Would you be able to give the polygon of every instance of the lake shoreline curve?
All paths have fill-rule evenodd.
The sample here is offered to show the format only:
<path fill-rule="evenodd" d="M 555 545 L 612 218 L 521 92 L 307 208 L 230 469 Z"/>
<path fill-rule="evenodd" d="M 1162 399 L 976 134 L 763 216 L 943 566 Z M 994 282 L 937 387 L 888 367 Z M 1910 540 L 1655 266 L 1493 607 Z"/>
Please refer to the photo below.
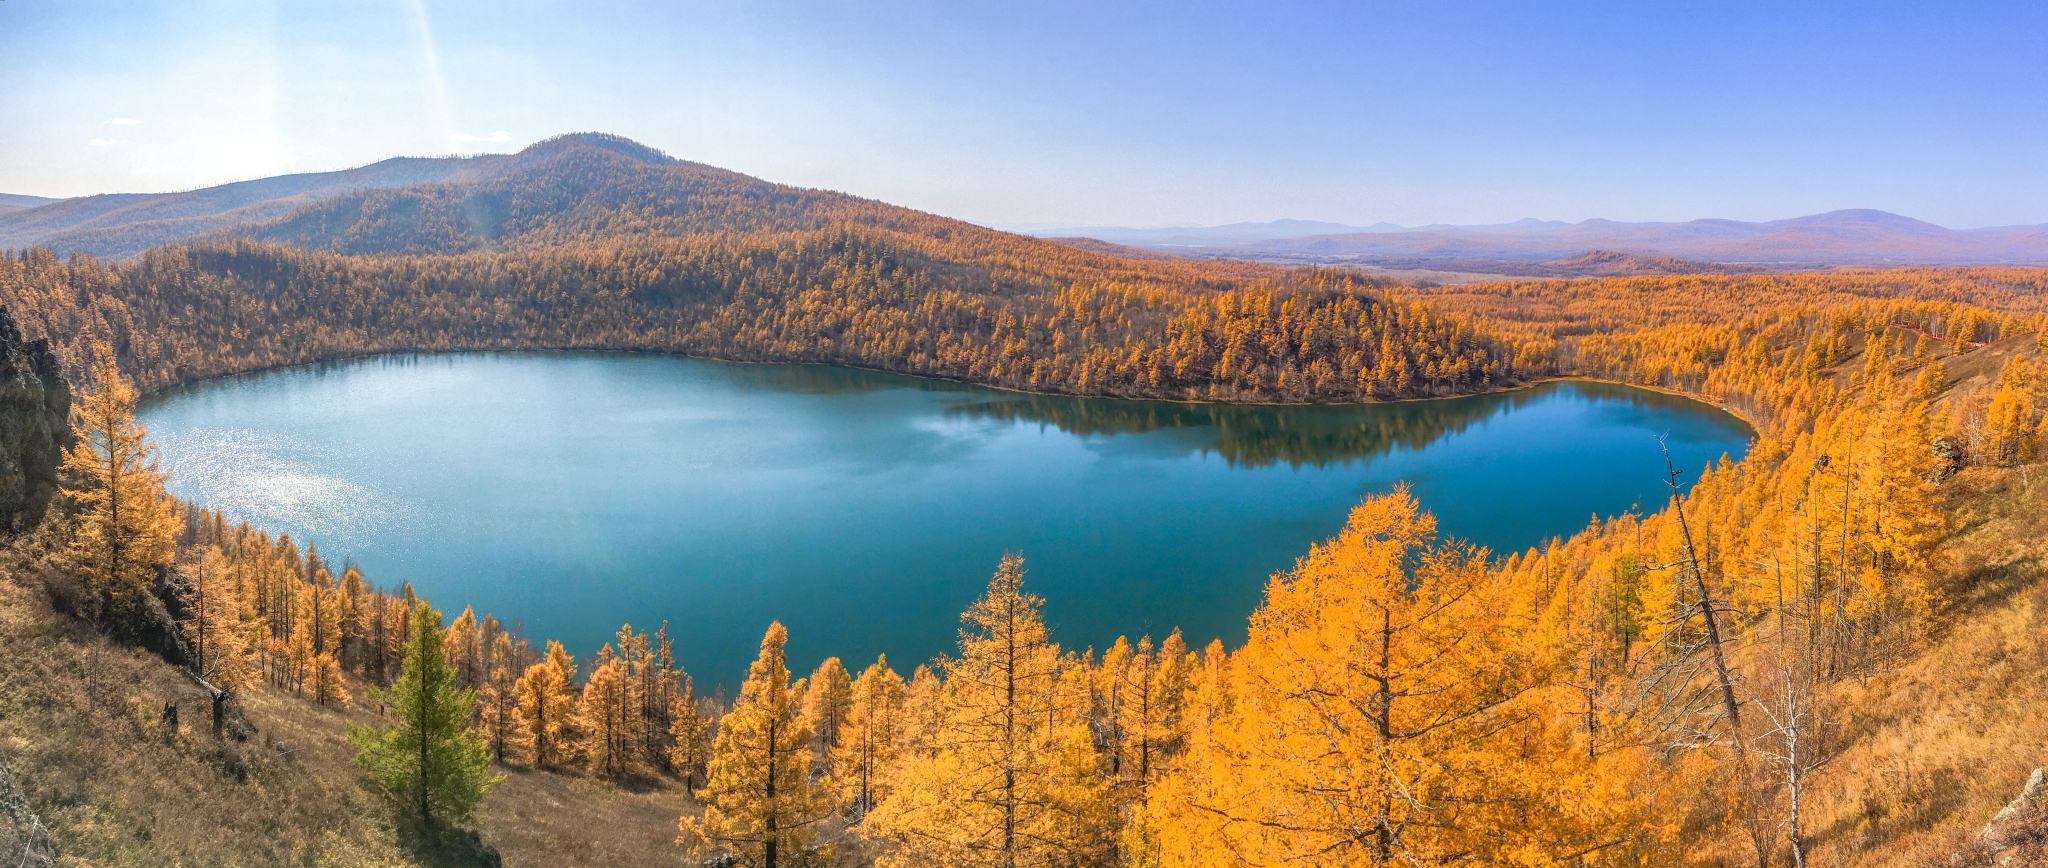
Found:
<path fill-rule="evenodd" d="M 1465 392 L 1442 395 L 1371 401 L 1284 402 L 1228 401 L 1025 389 L 959 378 L 893 370 L 886 368 L 827 361 L 740 359 L 664 350 L 629 348 L 549 346 L 543 347 L 416 349 L 398 348 L 336 354 L 309 361 L 259 367 L 169 383 L 141 394 L 144 403 L 172 393 L 210 383 L 295 369 L 395 356 L 568 353 L 663 356 L 746 365 L 803 365 L 880 373 L 929 381 L 953 383 L 1015 394 L 1162 403 L 1197 406 L 1286 407 L 1357 407 L 1441 401 L 1527 390 L 1550 382 L 1571 381 L 1618 385 L 1684 398 L 1719 409 L 1742 421 L 1756 438 L 1761 436 L 1762 424 L 1748 415 L 1707 395 L 1664 387 L 1574 374 L 1547 376 Z"/>

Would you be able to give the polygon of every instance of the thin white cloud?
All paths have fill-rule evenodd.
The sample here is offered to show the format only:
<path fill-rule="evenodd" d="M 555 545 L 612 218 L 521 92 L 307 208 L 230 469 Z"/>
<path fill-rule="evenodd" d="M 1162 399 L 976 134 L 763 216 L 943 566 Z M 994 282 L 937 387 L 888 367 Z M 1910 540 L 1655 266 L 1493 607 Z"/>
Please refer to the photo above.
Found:
<path fill-rule="evenodd" d="M 118 143 L 115 139 L 94 139 L 88 142 L 88 147 L 106 147 L 114 145 Z"/>
<path fill-rule="evenodd" d="M 506 142 L 512 140 L 508 131 L 500 130 L 487 137 L 482 137 L 467 133 L 455 133 L 450 136 L 451 140 L 463 142 Z"/>
<path fill-rule="evenodd" d="M 140 120 L 122 117 L 116 117 L 108 120 L 104 123 L 115 125 L 139 125 L 145 122 Z"/>

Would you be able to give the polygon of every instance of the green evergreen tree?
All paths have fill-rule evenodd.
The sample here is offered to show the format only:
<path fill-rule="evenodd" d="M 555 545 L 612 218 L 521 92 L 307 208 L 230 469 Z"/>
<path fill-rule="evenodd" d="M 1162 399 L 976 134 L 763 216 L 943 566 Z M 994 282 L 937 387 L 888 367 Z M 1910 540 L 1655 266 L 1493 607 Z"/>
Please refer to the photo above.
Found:
<path fill-rule="evenodd" d="M 490 756 L 482 736 L 468 729 L 477 702 L 474 689 L 456 689 L 454 675 L 444 656 L 440 613 L 421 600 L 412 606 L 412 627 L 404 651 L 401 674 L 389 691 L 376 691 L 400 720 L 394 725 L 377 728 L 350 725 L 347 737 L 358 749 L 357 760 L 408 810 L 416 810 L 422 823 L 431 825 L 437 818 L 456 823 L 466 821 L 484 795 L 505 778 L 489 773 Z"/>

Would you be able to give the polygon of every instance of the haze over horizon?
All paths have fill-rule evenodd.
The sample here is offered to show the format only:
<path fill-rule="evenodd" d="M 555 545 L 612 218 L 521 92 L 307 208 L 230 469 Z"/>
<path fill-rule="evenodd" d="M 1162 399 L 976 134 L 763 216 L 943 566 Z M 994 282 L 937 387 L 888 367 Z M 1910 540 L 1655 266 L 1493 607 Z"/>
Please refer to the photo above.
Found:
<path fill-rule="evenodd" d="M 1761 222 L 1855 207 L 1882 210 L 1957 229 L 2048 223 L 2048 167 L 2036 158 L 2048 136 L 2048 54 L 2030 48 L 2048 34 L 2048 10 L 2028 3 L 1933 11 L 1905 4 L 1790 11 L 1762 4 L 1678 12 L 1616 4 L 1559 9 L 1426 6 L 1165 9 L 1063 5 L 1020 10 L 806 5 L 795 10 L 619 3 L 590 7 L 415 0 L 329 11 L 225 0 L 195 4 L 126 0 L 86 8 L 23 0 L 0 5 L 0 53 L 18 83 L 0 103 L 0 193 L 61 197 L 107 192 L 163 192 L 286 173 L 338 170 L 400 155 L 513 151 L 564 131 L 595 130 L 625 135 L 674 155 L 782 183 L 831 189 L 988 225 L 1201 226 L 1291 218 L 1357 225 L 1499 224 L 1521 219 L 1681 222 L 1705 217 Z"/>

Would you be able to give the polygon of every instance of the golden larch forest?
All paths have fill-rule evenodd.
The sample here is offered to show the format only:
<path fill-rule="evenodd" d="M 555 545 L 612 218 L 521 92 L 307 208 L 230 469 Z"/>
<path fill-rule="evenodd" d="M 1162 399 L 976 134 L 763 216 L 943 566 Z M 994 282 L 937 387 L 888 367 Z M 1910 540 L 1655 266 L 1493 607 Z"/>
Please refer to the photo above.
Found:
<path fill-rule="evenodd" d="M 0 714 L 16 775 L 47 782 L 58 769 L 95 770 L 36 795 L 48 826 L 88 863 L 235 864 L 411 864 L 368 794 L 322 797 L 306 775 L 353 782 L 355 773 L 244 746 L 269 716 L 347 731 L 369 778 L 425 820 L 519 822 L 493 809 L 492 789 L 568 781 L 584 798 L 673 798 L 664 836 L 674 855 L 751 865 L 1011 866 L 1992 864 L 1981 828 L 2015 793 L 2043 733 L 2048 499 L 2032 493 L 2048 399 L 2042 307 L 2048 270 L 1965 268 L 1527 281 L 1434 288 L 1388 284 L 1336 269 L 1118 259 L 987 232 L 960 234 L 882 221 L 562 248 L 365 256 L 239 241 L 160 247 L 122 264 L 34 249 L 0 260 L 0 302 L 77 389 L 58 508 L 20 532 L 7 557 L 10 658 L 38 662 L 0 674 Z M 1689 394 L 1741 413 L 1759 434 L 1747 459 L 1710 468 L 1656 510 L 1606 518 L 1525 551 L 1489 552 L 1443 536 L 1406 488 L 1360 502 L 1341 532 L 1269 579 L 1243 647 L 1188 647 L 1179 634 L 1125 638 L 1102 650 L 1066 647 L 1046 628 L 1023 555 L 1006 556 L 962 620 L 958 650 L 932 661 L 840 661 L 792 674 L 776 623 L 736 696 L 702 695 L 672 655 L 670 630 L 742 629 L 716 621 L 628 625 L 586 660 L 446 599 L 447 619 L 407 586 L 391 588 L 292 539 L 171 498 L 134 411 L 138 393 L 228 373 L 369 353 L 536 347 L 658 350 L 730 359 L 820 361 L 1038 391 L 1224 401 L 1349 402 L 1470 393 L 1580 376 Z M 216 701 L 157 713 L 141 652 L 121 651 L 119 624 L 155 586 L 171 587 L 190 674 Z M 193 790 L 214 824 L 144 819 L 126 799 Z M 2048 859 L 2048 823 L 2003 817 L 1999 858 Z M 183 778 L 159 782 L 85 741 L 128 744 Z M 271 843 L 233 855 L 214 843 L 261 827 Z M 55 606 L 78 625 L 22 629 L 37 607 Z M 75 686 L 55 701 L 33 699 L 38 678 Z"/>

